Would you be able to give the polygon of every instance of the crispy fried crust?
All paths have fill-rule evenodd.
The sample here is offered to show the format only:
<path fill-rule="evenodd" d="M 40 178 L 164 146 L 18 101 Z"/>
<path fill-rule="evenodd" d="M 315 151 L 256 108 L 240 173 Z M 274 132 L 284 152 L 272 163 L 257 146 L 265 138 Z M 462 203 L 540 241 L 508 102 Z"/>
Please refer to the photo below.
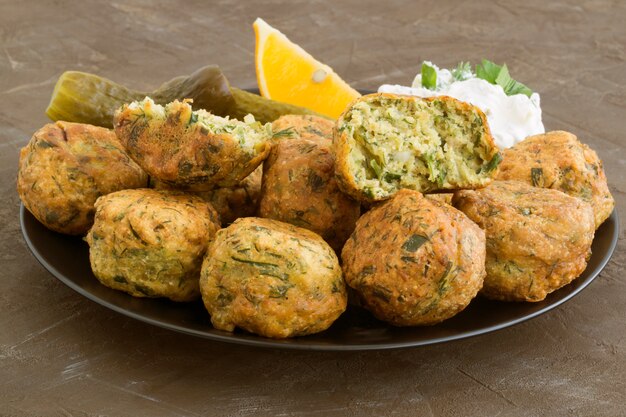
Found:
<path fill-rule="evenodd" d="M 210 247 L 202 267 L 200 283 L 203 301 L 211 317 L 211 321 L 217 329 L 232 331 L 237 327 L 266 337 L 281 338 L 307 335 L 325 330 L 334 322 L 345 309 L 347 304 L 346 290 L 337 257 L 331 248 L 315 233 L 292 225 L 268 219 L 254 218 L 242 218 L 219 232 Z"/>
<path fill-rule="evenodd" d="M 277 119 L 272 123 L 273 137 L 276 140 L 291 139 L 305 139 L 317 141 L 321 139 L 326 139 L 332 141 L 333 135 L 334 122 L 328 119 L 322 117 L 310 115 L 283 115 Z"/>
<path fill-rule="evenodd" d="M 373 208 L 359 219 L 355 230 L 344 246 L 342 256 L 344 276 L 348 285 L 357 292 L 363 305 L 378 318 L 397 326 L 433 325 L 449 318 L 464 309 L 480 290 L 484 279 L 485 241 L 484 232 L 463 214 L 449 205 L 424 198 L 418 191 L 400 190 L 390 199 Z"/>
<path fill-rule="evenodd" d="M 270 150 L 269 135 L 265 128 L 257 122 L 246 123 L 235 120 L 224 119 L 201 110 L 192 112 L 191 106 L 186 102 L 173 101 L 164 107 L 154 104 L 151 100 L 147 99 L 142 102 L 137 102 L 126 105 L 116 111 L 114 119 L 115 132 L 128 151 L 129 155 L 153 177 L 174 187 L 180 187 L 190 190 L 209 190 L 215 187 L 228 187 L 236 185 L 258 167 L 267 156 Z"/>
<path fill-rule="evenodd" d="M 262 171 L 262 166 L 260 166 L 237 185 L 230 187 L 220 187 L 206 191 L 186 191 L 201 198 L 212 205 L 219 215 L 222 225 L 226 226 L 233 222 L 238 218 L 243 217 L 251 217 L 257 215 L 261 193 Z M 156 189 L 172 189 L 172 187 L 164 183 L 157 181 L 152 181 L 152 187 Z"/>
<path fill-rule="evenodd" d="M 591 245 L 595 232 L 592 206 L 583 201 L 556 190 L 539 188 L 518 181 L 496 181 L 487 187 L 479 190 L 469 190 L 456 192 L 452 203 L 485 231 L 487 240 L 486 277 L 481 294 L 492 299 L 507 301 L 541 301 L 550 293 L 571 282 L 583 272 L 591 253 Z"/>
<path fill-rule="evenodd" d="M 485 115 L 476 107 L 449 97 L 422 98 L 379 93 L 364 96 L 354 101 L 338 119 L 334 133 L 334 146 L 336 157 L 336 174 L 341 189 L 359 201 L 368 202 L 383 200 L 390 197 L 398 190 L 404 188 L 425 192 L 481 187 L 491 182 L 501 158 L 490 132 Z"/>
<path fill-rule="evenodd" d="M 450 205 L 452 204 L 453 193 L 434 193 L 430 194 L 426 194 L 423 196 L 428 199 L 436 201 Z"/>
<path fill-rule="evenodd" d="M 270 218 L 293 224 L 314 231 L 323 237 L 336 251 L 340 252 L 343 245 L 353 230 L 360 213 L 360 204 L 346 195 L 339 190 L 334 175 L 334 158 L 329 143 L 304 139 L 283 140 L 275 144 L 264 164 L 262 191 L 259 212 L 260 217 Z"/>
<path fill-rule="evenodd" d="M 591 204 L 594 210 L 595 224 L 596 229 L 610 216 L 615 204 L 608 187 L 607 180 L 602 163 L 595 151 L 578 141 L 575 135 L 564 131 L 555 131 L 529 137 L 503 152 L 504 158 L 497 176 L 497 180 L 515 180 L 524 182 L 537 187 L 556 189 L 583 200 Z"/>
<path fill-rule="evenodd" d="M 96 204 L 95 223 L 85 239 L 90 247 L 90 262 L 94 274 L 104 286 L 123 291 L 136 297 L 166 297 L 174 301 L 190 301 L 199 297 L 199 278 L 202 261 L 208 245 L 219 227 L 217 215 L 211 205 L 194 196 L 176 191 L 139 189 L 121 191 L 99 198 Z"/>
<path fill-rule="evenodd" d="M 99 196 L 123 189 L 146 187 L 148 179 L 147 174 L 128 156 L 112 130 L 90 125 L 58 121 L 44 126 L 34 134 L 28 145 L 21 149 L 17 181 L 18 193 L 25 207 L 46 227 L 57 232 L 74 235 L 84 235 L 93 224 L 94 204 Z"/>

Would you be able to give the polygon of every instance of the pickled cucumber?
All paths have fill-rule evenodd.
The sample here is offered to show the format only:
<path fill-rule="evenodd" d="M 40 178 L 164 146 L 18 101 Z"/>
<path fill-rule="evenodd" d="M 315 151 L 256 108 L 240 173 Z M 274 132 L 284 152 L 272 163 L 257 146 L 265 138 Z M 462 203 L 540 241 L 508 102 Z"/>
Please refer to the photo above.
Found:
<path fill-rule="evenodd" d="M 217 66 L 209 64 L 190 75 L 176 77 L 151 92 L 145 92 L 134 90 L 97 75 L 75 71 L 68 71 L 62 74 L 55 86 L 46 114 L 54 121 L 60 120 L 83 123 L 112 128 L 113 112 L 123 104 L 141 100 L 148 95 L 158 104 L 165 104 L 177 99 L 192 98 L 194 109 L 204 109 L 214 114 L 242 119 L 246 114 L 251 113 L 262 123 L 270 122 L 284 114 L 317 114 L 307 109 L 274 101 L 230 86 L 226 78 Z"/>
<path fill-rule="evenodd" d="M 272 100 L 250 92 L 233 87 L 231 89 L 236 104 L 229 115 L 233 117 L 241 120 L 245 115 L 250 113 L 254 115 L 255 119 L 263 123 L 271 122 L 286 114 L 299 114 L 314 115 L 326 118 L 329 118 L 306 108 Z"/>

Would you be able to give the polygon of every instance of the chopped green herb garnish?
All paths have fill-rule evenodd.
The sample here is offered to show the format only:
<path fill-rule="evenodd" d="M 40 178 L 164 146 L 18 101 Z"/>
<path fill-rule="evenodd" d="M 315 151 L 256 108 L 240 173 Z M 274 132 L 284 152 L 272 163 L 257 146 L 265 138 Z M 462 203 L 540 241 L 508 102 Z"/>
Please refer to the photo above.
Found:
<path fill-rule="evenodd" d="M 133 236 L 138 240 L 145 245 L 149 244 L 145 241 L 143 239 L 139 234 L 134 228 L 131 222 L 129 220 L 128 226 L 129 224 L 129 228 Z"/>
<path fill-rule="evenodd" d="M 43 140 L 42 140 L 37 143 L 37 145 L 38 147 L 43 148 L 52 148 L 57 147 L 57 146 L 47 141 Z"/>
<path fill-rule="evenodd" d="M 533 91 L 523 84 L 511 78 L 506 64 L 500 66 L 484 58 L 481 63 L 476 66 L 476 74 L 477 78 L 483 79 L 495 85 L 500 85 L 508 96 L 509 95 L 523 94 L 530 97 Z"/>
<path fill-rule="evenodd" d="M 217 297 L 217 302 L 220 307 L 224 307 L 233 302 L 234 296 L 224 288 L 219 286 L 220 292 Z"/>
<path fill-rule="evenodd" d="M 120 283 L 128 283 L 128 282 L 125 277 L 120 275 L 117 275 L 113 277 L 114 281 Z"/>
<path fill-rule="evenodd" d="M 430 65 L 423 61 L 421 69 L 421 82 L 423 87 L 432 90 L 436 89 L 437 81 L 437 73 L 434 67 Z"/>
<path fill-rule="evenodd" d="M 468 62 L 460 62 L 455 69 L 452 70 L 451 73 L 455 80 L 459 81 L 463 81 L 471 77 L 471 64 Z"/>
<path fill-rule="evenodd" d="M 361 277 L 371 275 L 375 273 L 376 271 L 376 267 L 373 265 L 370 265 L 366 266 L 360 271 L 359 276 Z"/>
<path fill-rule="evenodd" d="M 375 297 L 387 303 L 390 301 L 392 295 L 391 291 L 384 287 L 378 285 L 371 287 L 371 294 Z"/>
<path fill-rule="evenodd" d="M 270 287 L 269 297 L 272 298 L 286 298 L 288 290 L 294 287 L 294 284 L 288 283 L 287 284 L 279 285 Z"/>
<path fill-rule="evenodd" d="M 487 173 L 492 171 L 496 169 L 502 160 L 502 157 L 500 153 L 498 153 L 483 167 L 482 171 Z"/>
<path fill-rule="evenodd" d="M 273 138 L 288 137 L 296 136 L 297 133 L 295 131 L 293 127 L 289 127 L 282 130 L 275 132 L 272 136 Z"/>
<path fill-rule="evenodd" d="M 481 64 L 476 65 L 476 74 L 477 78 L 483 79 L 493 84 L 496 84 L 496 80 L 500 71 L 501 67 L 497 65 L 490 61 L 483 59 Z"/>
<path fill-rule="evenodd" d="M 387 182 L 391 182 L 396 180 L 400 180 L 402 177 L 402 175 L 394 173 L 388 172 L 386 172 L 383 177 L 383 180 Z"/>
<path fill-rule="evenodd" d="M 543 175 L 543 171 L 542 168 L 531 168 L 531 177 L 532 185 L 536 187 L 542 187 L 544 183 Z"/>
<path fill-rule="evenodd" d="M 406 240 L 402 246 L 402 249 L 409 252 L 416 252 L 427 240 L 428 242 L 428 238 L 424 236 L 416 234 L 414 234 Z"/>
<path fill-rule="evenodd" d="M 250 264 L 258 268 L 269 267 L 278 267 L 278 265 L 276 264 L 265 262 L 257 261 L 231 256 L 231 259 L 238 262 Z"/>
<path fill-rule="evenodd" d="M 323 132 L 321 130 L 317 129 L 313 126 L 305 126 L 304 130 L 310 133 L 323 137 L 325 136 Z"/>
<path fill-rule="evenodd" d="M 323 178 L 317 174 L 314 170 L 310 169 L 309 168 L 309 172 L 307 176 L 307 184 L 311 189 L 314 192 L 320 192 L 323 188 L 325 186 L 325 182 Z"/>
<path fill-rule="evenodd" d="M 440 279 L 438 286 L 438 292 L 439 296 L 442 296 L 449 288 L 448 281 L 447 279 L 453 265 L 453 261 L 448 261 L 447 265 L 441 278 Z"/>
<path fill-rule="evenodd" d="M 375 171 L 377 177 L 380 178 L 382 174 L 383 170 L 381 166 L 378 164 L 376 160 L 372 159 L 371 161 L 370 159 L 370 164 L 371 168 Z"/>
<path fill-rule="evenodd" d="M 150 296 L 154 293 L 153 292 L 149 287 L 139 284 L 135 283 L 134 286 L 135 290 L 145 295 Z"/>

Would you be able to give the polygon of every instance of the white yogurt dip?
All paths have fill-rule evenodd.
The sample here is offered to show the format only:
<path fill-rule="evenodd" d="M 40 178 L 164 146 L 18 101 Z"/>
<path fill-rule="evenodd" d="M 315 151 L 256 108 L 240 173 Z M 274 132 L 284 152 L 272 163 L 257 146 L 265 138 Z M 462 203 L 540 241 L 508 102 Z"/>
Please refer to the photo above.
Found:
<path fill-rule="evenodd" d="M 477 78 L 469 71 L 462 75 L 465 80 L 457 81 L 447 69 L 440 69 L 428 62 L 426 63 L 437 70 L 437 86 L 434 91 L 421 86 L 421 73 L 416 76 L 412 87 L 384 84 L 379 87 L 378 92 L 424 97 L 441 96 L 450 96 L 462 101 L 468 102 L 480 108 L 487 117 L 490 129 L 496 144 L 500 148 L 508 148 L 529 136 L 546 132 L 543 125 L 539 94 L 533 92 L 530 97 L 523 94 L 507 96 L 501 86 L 492 84 L 485 80 Z"/>

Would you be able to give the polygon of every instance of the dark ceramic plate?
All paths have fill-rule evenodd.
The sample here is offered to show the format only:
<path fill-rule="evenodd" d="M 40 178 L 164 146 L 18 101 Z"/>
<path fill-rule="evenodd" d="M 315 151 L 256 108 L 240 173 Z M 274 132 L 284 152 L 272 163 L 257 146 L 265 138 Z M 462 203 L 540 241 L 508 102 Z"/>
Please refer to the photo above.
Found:
<path fill-rule="evenodd" d="M 230 333 L 217 330 L 211 326 L 209 315 L 200 302 L 183 304 L 157 299 L 141 299 L 132 297 L 99 284 L 90 268 L 87 244 L 79 238 L 67 236 L 50 231 L 37 221 L 22 205 L 20 217 L 23 234 L 30 249 L 39 262 L 58 279 L 82 295 L 108 308 L 135 319 L 168 329 L 218 341 L 274 348 L 321 350 L 366 350 L 399 348 L 432 344 L 461 339 L 494 331 L 514 325 L 542 314 L 560 305 L 580 292 L 596 278 L 609 260 L 616 246 L 619 230 L 617 211 L 597 230 L 592 248 L 593 254 L 584 273 L 571 284 L 549 295 L 546 300 L 538 303 L 505 303 L 476 298 L 462 313 L 434 327 L 396 328 L 376 320 L 365 310 L 352 306 L 326 331 L 315 335 L 287 340 L 272 340 L 241 332 Z"/>

